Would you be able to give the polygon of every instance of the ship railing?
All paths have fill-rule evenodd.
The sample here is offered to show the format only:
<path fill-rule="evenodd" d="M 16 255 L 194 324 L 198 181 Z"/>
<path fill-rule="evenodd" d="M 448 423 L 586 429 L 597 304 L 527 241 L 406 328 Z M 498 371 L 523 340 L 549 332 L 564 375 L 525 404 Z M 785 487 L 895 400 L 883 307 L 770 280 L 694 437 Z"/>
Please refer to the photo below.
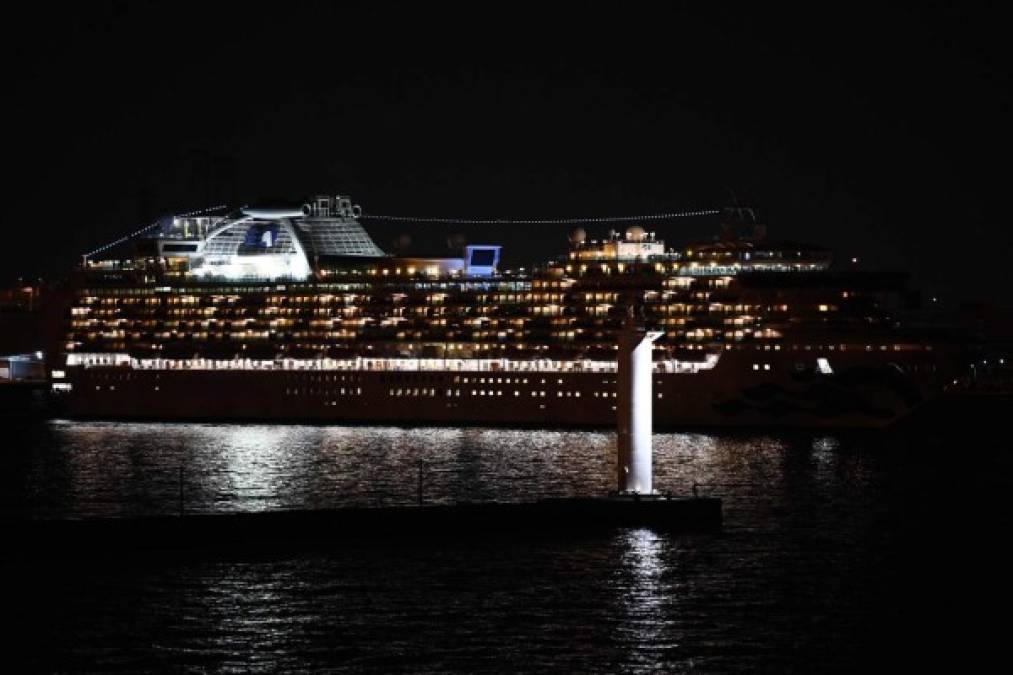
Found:
<path fill-rule="evenodd" d="M 359 357 L 352 359 L 297 359 L 293 358 L 269 359 L 236 358 L 228 359 L 202 358 L 177 359 L 167 358 L 132 358 L 125 354 L 76 354 L 68 357 L 67 366 L 97 367 L 126 366 L 138 370 L 201 370 L 262 371 L 266 370 L 344 372 L 480 372 L 503 373 L 568 373 L 613 374 L 617 372 L 616 361 L 539 359 L 531 360 L 446 358 L 381 358 Z M 692 373 L 712 369 L 718 362 L 721 354 L 708 354 L 703 361 L 683 361 L 668 359 L 654 362 L 654 373 Z"/>

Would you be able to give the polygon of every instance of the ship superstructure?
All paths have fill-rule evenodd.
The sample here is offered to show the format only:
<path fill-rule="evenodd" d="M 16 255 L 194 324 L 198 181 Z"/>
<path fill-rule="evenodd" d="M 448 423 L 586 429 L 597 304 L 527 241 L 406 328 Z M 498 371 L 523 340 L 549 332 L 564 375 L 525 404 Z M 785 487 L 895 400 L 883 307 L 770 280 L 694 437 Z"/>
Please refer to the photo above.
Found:
<path fill-rule="evenodd" d="M 762 226 L 731 222 L 717 240 L 673 249 L 639 225 L 592 240 L 581 228 L 571 233 L 569 251 L 534 270 L 501 270 L 499 245 L 470 245 L 454 257 L 386 256 L 359 222 L 359 211 L 346 197 L 318 197 L 297 208 L 244 208 L 218 219 L 176 219 L 125 260 L 90 261 L 79 270 L 66 339 L 66 363 L 60 383 L 72 414 L 105 417 L 330 420 L 548 425 L 610 425 L 615 422 L 616 348 L 623 323 L 632 312 L 647 329 L 662 332 L 654 345 L 655 419 L 659 426 L 761 425 L 876 426 L 890 423 L 921 402 L 946 377 L 935 342 L 905 330 L 896 317 L 905 293 L 903 277 L 835 269 L 829 251 L 797 243 L 769 241 Z"/>

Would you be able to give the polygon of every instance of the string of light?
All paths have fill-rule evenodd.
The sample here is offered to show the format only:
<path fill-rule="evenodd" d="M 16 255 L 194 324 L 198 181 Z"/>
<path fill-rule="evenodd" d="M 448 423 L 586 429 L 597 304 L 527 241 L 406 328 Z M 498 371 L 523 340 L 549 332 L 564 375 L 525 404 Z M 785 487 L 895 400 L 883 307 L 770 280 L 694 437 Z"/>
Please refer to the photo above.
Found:
<path fill-rule="evenodd" d="M 490 219 L 410 216 L 398 216 L 375 214 L 360 214 L 359 219 L 420 223 L 443 224 L 595 224 L 622 222 L 653 221 L 720 214 L 720 210 L 714 209 L 663 213 L 642 215 L 601 217 L 539 218 L 523 219 L 499 218 Z"/>
<path fill-rule="evenodd" d="M 146 232 L 159 225 L 159 222 L 154 222 L 114 241 L 108 243 L 84 255 L 85 258 L 90 258 L 128 240 Z"/>
<path fill-rule="evenodd" d="M 174 217 L 194 217 L 229 208 L 227 204 L 222 204 L 185 213 L 174 214 Z"/>
<path fill-rule="evenodd" d="M 90 258 L 111 248 L 136 237 L 158 226 L 160 223 L 156 221 L 118 239 L 108 243 L 84 255 L 85 258 Z M 184 213 L 176 214 L 172 217 L 194 217 L 207 214 L 215 211 L 219 211 L 227 208 L 227 205 L 223 204 L 191 211 Z"/>
<path fill-rule="evenodd" d="M 720 214 L 720 210 L 714 209 L 660 213 L 628 216 L 592 217 L 542 218 L 516 219 L 512 218 L 466 218 L 386 215 L 380 214 L 360 214 L 359 219 L 372 220 L 436 224 L 514 225 L 529 224 L 573 225 L 586 224 L 602 224 L 624 222 L 658 221 Z M 88 253 L 84 257 L 89 258 L 145 233 L 160 224 L 156 221 L 118 239 L 108 243 Z M 201 216 L 228 208 L 227 204 L 222 204 L 173 215 L 181 218 Z"/>

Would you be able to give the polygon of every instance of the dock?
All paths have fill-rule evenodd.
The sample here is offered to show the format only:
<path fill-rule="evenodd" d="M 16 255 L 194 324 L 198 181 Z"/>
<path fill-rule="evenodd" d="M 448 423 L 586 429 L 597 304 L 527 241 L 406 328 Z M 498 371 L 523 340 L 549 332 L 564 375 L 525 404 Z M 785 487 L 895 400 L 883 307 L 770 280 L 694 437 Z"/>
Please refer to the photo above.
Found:
<path fill-rule="evenodd" d="M 0 519 L 8 540 L 7 557 L 103 555 L 111 550 L 261 549 L 276 552 L 291 544 L 339 545 L 353 539 L 396 542 L 421 537 L 466 539 L 494 535 L 554 535 L 606 533 L 617 528 L 646 528 L 670 532 L 716 531 L 722 524 L 722 501 L 715 497 L 671 497 L 651 495 L 592 498 L 550 499 L 527 503 L 467 503 L 463 504 L 240 513 L 67 520 Z"/>

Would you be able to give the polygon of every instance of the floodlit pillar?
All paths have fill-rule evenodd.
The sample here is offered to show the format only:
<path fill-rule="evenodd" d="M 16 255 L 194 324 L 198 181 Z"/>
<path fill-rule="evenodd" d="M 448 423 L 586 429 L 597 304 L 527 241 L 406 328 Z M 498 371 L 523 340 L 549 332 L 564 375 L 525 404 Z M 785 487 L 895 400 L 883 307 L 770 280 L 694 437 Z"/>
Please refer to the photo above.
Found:
<path fill-rule="evenodd" d="M 653 363 L 652 352 L 653 342 L 663 334 L 637 327 L 635 322 L 631 317 L 620 334 L 618 357 L 617 419 L 618 423 L 618 489 L 620 493 L 652 494 L 653 490 L 652 481 L 653 383 Z"/>

